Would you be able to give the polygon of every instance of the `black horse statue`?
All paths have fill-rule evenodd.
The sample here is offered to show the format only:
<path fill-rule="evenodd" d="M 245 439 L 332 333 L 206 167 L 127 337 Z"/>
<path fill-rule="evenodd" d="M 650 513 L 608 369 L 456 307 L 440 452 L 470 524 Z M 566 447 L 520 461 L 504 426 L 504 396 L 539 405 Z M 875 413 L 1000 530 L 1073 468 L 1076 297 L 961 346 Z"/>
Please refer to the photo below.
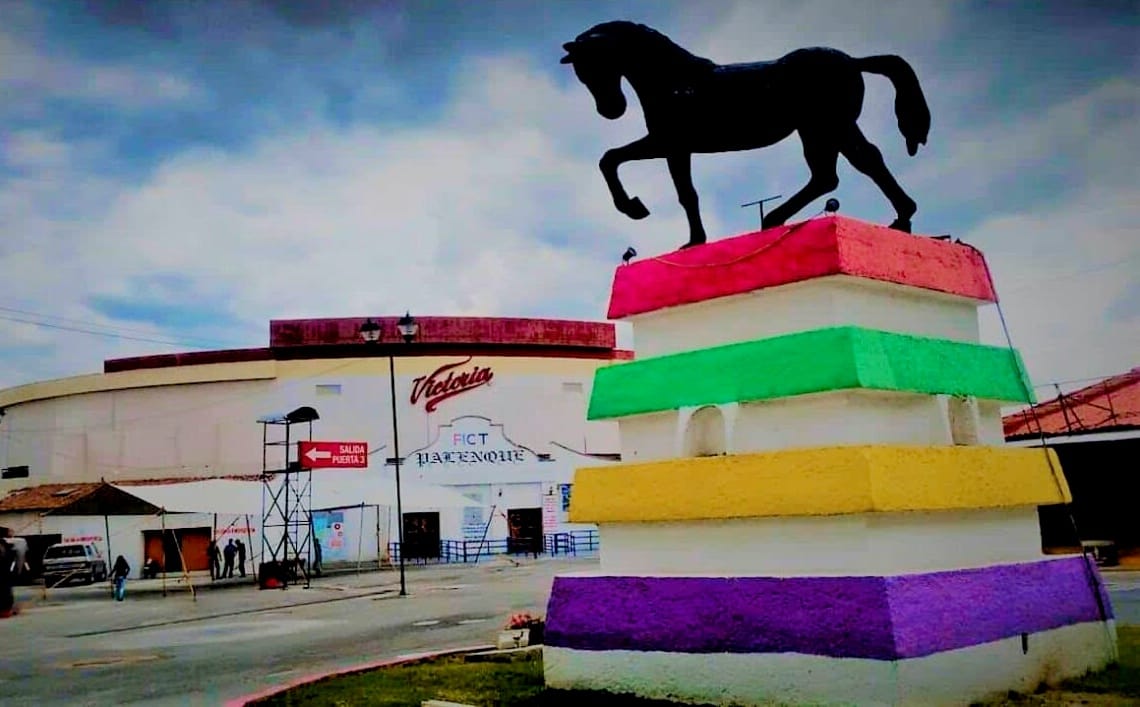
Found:
<path fill-rule="evenodd" d="M 650 213 L 640 199 L 626 194 L 617 173 L 624 162 L 664 157 L 690 228 L 689 247 L 707 241 L 691 176 L 691 155 L 755 149 L 772 145 L 798 131 L 811 176 L 805 187 L 763 217 L 762 228 L 781 225 L 810 202 L 838 187 L 836 165 L 839 153 L 880 188 L 898 214 L 891 228 L 909 232 L 916 206 L 889 171 L 878 148 L 866 139 L 857 125 L 864 97 L 863 72 L 884 75 L 896 90 L 895 113 L 910 156 L 928 139 L 930 112 L 916 74 L 905 60 L 893 54 L 855 58 L 831 48 L 801 48 L 773 61 L 722 65 L 694 55 L 652 28 L 625 20 L 598 24 L 562 46 L 567 52 L 560 63 L 571 64 L 578 78 L 591 91 L 598 113 L 611 121 L 622 116 L 627 106 L 620 79 L 627 79 L 642 104 L 648 135 L 626 145 L 606 151 L 599 164 L 618 211 L 634 219 L 643 219 Z"/>

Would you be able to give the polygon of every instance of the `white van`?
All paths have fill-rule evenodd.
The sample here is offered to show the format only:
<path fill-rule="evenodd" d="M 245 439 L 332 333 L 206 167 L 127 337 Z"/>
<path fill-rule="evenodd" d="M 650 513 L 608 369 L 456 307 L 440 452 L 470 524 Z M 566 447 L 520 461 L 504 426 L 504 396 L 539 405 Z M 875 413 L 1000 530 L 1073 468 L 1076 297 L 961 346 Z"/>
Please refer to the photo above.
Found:
<path fill-rule="evenodd" d="M 58 543 L 46 549 L 43 559 L 43 575 L 45 586 L 50 587 L 74 581 L 79 581 L 88 584 L 107 580 L 108 568 L 106 562 L 95 545 L 90 543 Z"/>

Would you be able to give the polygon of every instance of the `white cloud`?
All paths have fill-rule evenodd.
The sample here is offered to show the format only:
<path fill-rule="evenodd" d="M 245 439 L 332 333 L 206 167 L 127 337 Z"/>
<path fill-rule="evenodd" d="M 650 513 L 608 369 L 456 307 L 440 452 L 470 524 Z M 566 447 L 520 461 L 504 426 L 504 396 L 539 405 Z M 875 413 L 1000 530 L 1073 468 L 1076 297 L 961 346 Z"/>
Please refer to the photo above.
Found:
<path fill-rule="evenodd" d="M 612 123 L 597 116 L 587 91 L 561 66 L 537 66 L 521 56 L 471 59 L 442 121 L 403 128 L 359 126 L 346 130 L 314 123 L 270 132 L 238 151 L 196 150 L 172 156 L 139 182 L 118 181 L 91 167 L 101 156 L 99 144 L 63 142 L 47 129 L 10 135 L 2 146 L 8 161 L 22 170 L 0 186 L 0 264 L 17 306 L 107 326 L 124 326 L 89 307 L 91 295 L 134 296 L 139 279 L 174 273 L 189 279 L 198 304 L 222 299 L 240 321 L 200 334 L 264 346 L 268 318 L 396 313 L 603 317 L 613 268 L 627 244 L 646 255 L 673 249 L 688 231 L 663 162 L 628 164 L 620 174 L 630 193 L 640 196 L 653 213 L 647 221 L 632 222 L 614 210 L 596 165 L 602 152 L 645 133 L 633 95 L 628 116 Z M 1109 313 L 1137 289 L 1136 267 L 1113 265 L 1136 255 L 1136 171 L 1127 148 L 1140 142 L 1126 102 L 1136 82 L 1115 79 L 1014 125 L 952 121 L 964 111 L 953 102 L 971 90 L 961 71 L 939 77 L 919 70 L 935 113 L 937 140 L 910 162 L 894 125 L 892 88 L 883 80 L 869 80 L 863 126 L 920 205 L 934 199 L 968 208 L 973 197 L 1026 173 L 1060 147 L 1076 188 L 1064 202 L 995 214 L 961 237 L 987 253 L 1017 346 L 1037 381 L 1115 372 L 1139 364 L 1136 320 Z M 676 41 L 721 62 L 771 58 L 799 45 L 832 44 L 856 54 L 899 52 L 921 68 L 947 27 L 947 5 L 902 3 L 896 12 L 869 5 L 786 3 L 782 8 L 741 2 Z M 795 138 L 766 151 L 701 157 L 693 164 L 707 230 L 714 239 L 753 227 L 754 213 L 715 211 L 712 197 L 743 201 L 782 191 L 786 197 L 807 177 Z M 99 369 L 104 358 L 189 348 L 37 330 L 0 319 L 0 342 L 57 343 L 52 353 L 32 359 L 9 350 L 0 385 Z M 869 181 L 842 172 L 844 213 L 871 221 L 886 217 L 888 208 Z M 187 100 L 194 94 L 153 75 L 145 79 L 154 100 Z M 108 99 L 132 91 L 132 79 L 109 73 L 97 88 Z M 139 336 L 177 336 L 159 326 L 132 323 Z M 1002 341 L 991 311 L 982 319 L 987 342 Z M 48 72 L 47 87 L 69 85 Z M 170 292 L 156 288 L 153 299 L 169 301 Z M 619 343 L 628 344 L 628 330 L 619 326 Z"/>
<path fill-rule="evenodd" d="M 934 117 L 930 143 L 913 160 L 905 156 L 894 125 L 892 88 L 886 81 L 868 77 L 862 124 L 865 133 L 881 147 L 889 166 L 920 204 L 971 209 L 977 200 L 1044 173 L 1073 185 L 1063 199 L 1034 206 L 1017 206 L 984 218 L 968 232 L 953 234 L 982 249 L 990 263 L 1015 346 L 1021 350 L 1032 378 L 1038 383 L 1111 374 L 1140 365 L 1140 303 L 1130 302 L 1140 291 L 1140 240 L 1136 236 L 1140 215 L 1140 171 L 1130 146 L 1140 144 L 1140 72 L 1111 77 L 1039 112 L 1023 114 L 1016 120 L 991 120 L 978 108 L 988 72 L 970 64 L 968 54 L 952 67 L 932 62 L 939 43 L 951 35 L 951 4 L 900 2 L 890 5 L 876 1 L 844 3 L 738 3 L 687 45 L 679 33 L 674 39 L 694 51 L 721 62 L 771 59 L 800 46 L 830 45 L 854 55 L 900 53 L 917 69 Z M 733 178 L 764 185 L 757 192 L 789 194 L 806 176 L 796 139 L 766 150 L 721 158 L 733 161 Z M 841 164 L 841 193 L 845 214 L 870 220 L 890 218 L 873 187 Z M 986 343 L 1005 343 L 995 308 L 982 309 L 982 332 Z"/>
<path fill-rule="evenodd" d="M 1135 301 L 1140 265 L 1140 245 L 1135 224 L 1140 223 L 1140 201 L 1132 184 L 1113 188 L 1097 188 L 1040 211 L 999 216 L 983 223 L 962 238 L 982 248 L 987 257 L 1015 347 L 1022 353 L 1032 379 L 1036 384 L 1117 374 L 1140 364 L 1140 301 Z M 987 343 L 1005 344 L 995 307 L 983 309 L 983 336 Z M 1109 316 L 1109 308 L 1131 295 L 1130 320 L 1125 315 Z M 1003 243 L 1005 247 L 986 249 L 985 243 Z"/>
<path fill-rule="evenodd" d="M 39 50 L 33 42 L 22 39 L 0 29 L 0 89 L 5 97 L 5 111 L 26 116 L 40 115 L 45 99 L 85 100 L 104 104 L 119 110 L 131 110 L 159 105 L 170 105 L 198 99 L 204 95 L 201 89 L 183 77 L 157 69 L 119 64 L 86 62 L 60 54 L 48 54 Z"/>
<path fill-rule="evenodd" d="M 362 127 L 340 133 L 328 127 L 267 136 L 240 152 L 192 151 L 169 160 L 142 184 L 101 185 L 76 164 L 72 173 L 60 173 L 60 154 L 34 165 L 52 179 L 8 186 L 8 196 L 40 201 L 6 227 L 31 229 L 26 247 L 6 254 L 4 266 L 27 302 L 40 303 L 39 311 L 61 312 L 61 302 L 77 303 L 74 315 L 112 324 L 80 304 L 92 294 L 126 296 L 136 278 L 176 273 L 192 280 L 203 295 L 222 297 L 242 320 L 259 324 L 244 331 L 251 345 L 264 345 L 265 321 L 272 317 L 341 316 L 410 310 L 424 314 L 483 314 L 603 317 L 612 269 L 628 243 L 645 252 L 669 250 L 684 240 L 687 230 L 664 168 L 622 172 L 632 193 L 639 193 L 656 212 L 653 222 L 631 222 L 612 207 L 596 165 L 603 149 L 629 139 L 619 133 L 639 128 L 606 126 L 578 86 L 560 90 L 547 76 L 519 59 L 499 59 L 472 66 L 477 75 L 442 124 L 396 131 Z M 97 369 L 101 358 L 163 348 L 139 343 L 94 340 L 82 350 L 60 346 L 55 361 L 60 372 Z M 48 219 L 47 185 L 56 192 L 102 193 L 102 204 L 89 204 L 81 221 L 68 223 Z M 7 371 L 3 382 L 16 383 L 25 371 Z M 46 138 L 28 135 L 22 145 Z"/>

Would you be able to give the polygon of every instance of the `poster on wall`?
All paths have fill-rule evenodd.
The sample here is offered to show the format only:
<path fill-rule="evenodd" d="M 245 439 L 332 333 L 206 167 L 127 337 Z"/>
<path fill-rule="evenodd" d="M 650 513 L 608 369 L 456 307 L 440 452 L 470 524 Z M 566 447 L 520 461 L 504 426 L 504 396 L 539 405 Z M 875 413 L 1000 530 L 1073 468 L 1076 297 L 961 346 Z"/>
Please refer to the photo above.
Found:
<path fill-rule="evenodd" d="M 569 512 L 570 508 L 571 488 L 571 484 L 561 484 L 559 488 L 561 497 L 561 508 L 562 512 Z"/>
<path fill-rule="evenodd" d="M 556 488 L 552 485 L 544 487 L 543 491 L 542 506 L 542 513 L 543 533 L 553 533 L 558 526 L 558 510 L 559 498 L 556 494 Z"/>
<path fill-rule="evenodd" d="M 344 515 L 343 511 L 316 511 L 312 513 L 315 537 L 320 544 L 323 563 L 347 559 L 345 543 Z"/>
<path fill-rule="evenodd" d="M 486 523 L 484 516 L 484 509 L 481 507 L 466 507 L 463 512 L 463 524 L 462 528 L 464 539 L 470 541 L 477 541 L 482 540 Z"/>

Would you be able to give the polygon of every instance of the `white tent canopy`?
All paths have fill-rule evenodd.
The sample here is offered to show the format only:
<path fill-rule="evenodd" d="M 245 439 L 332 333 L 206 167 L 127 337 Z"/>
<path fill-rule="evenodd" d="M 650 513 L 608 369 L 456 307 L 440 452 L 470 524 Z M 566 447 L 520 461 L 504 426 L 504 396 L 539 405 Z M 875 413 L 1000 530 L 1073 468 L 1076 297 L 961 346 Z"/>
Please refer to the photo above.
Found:
<path fill-rule="evenodd" d="M 226 479 L 210 479 L 199 481 L 145 485 L 115 485 L 118 489 L 172 513 L 210 513 L 259 516 L 262 512 L 263 482 Z M 314 510 L 352 507 L 360 505 L 394 507 L 396 503 L 395 485 L 391 479 L 357 472 L 319 472 L 312 475 L 310 508 Z M 402 504 L 404 512 L 480 506 L 480 504 L 446 487 L 416 483 L 403 483 L 401 489 Z M 277 489 L 283 481 L 281 476 L 271 481 Z"/>
<path fill-rule="evenodd" d="M 212 479 L 181 483 L 169 483 L 149 485 L 114 485 L 117 489 L 141 499 L 170 513 L 211 513 L 260 516 L 262 502 L 261 483 L 223 479 Z"/>

